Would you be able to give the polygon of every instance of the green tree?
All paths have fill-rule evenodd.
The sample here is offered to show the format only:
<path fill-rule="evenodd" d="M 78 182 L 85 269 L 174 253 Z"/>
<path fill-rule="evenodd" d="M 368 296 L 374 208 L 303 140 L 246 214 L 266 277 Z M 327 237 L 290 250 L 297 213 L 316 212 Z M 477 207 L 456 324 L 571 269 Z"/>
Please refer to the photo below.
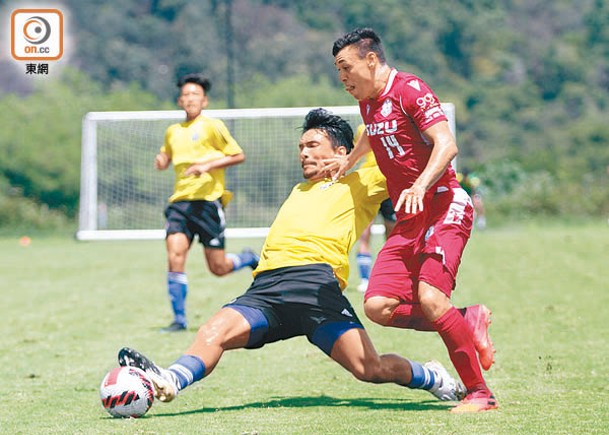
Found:
<path fill-rule="evenodd" d="M 60 77 L 50 82 L 41 83 L 35 92 L 23 99 L 13 94 L 0 99 L 0 117 L 9 127 L 0 138 L 0 153 L 9 157 L 0 163 L 0 177 L 10 184 L 10 189 L 5 186 L 5 196 L 12 192 L 45 204 L 52 209 L 60 210 L 69 216 L 74 216 L 77 210 L 79 190 L 80 167 L 81 119 L 88 111 L 158 109 L 162 107 L 153 95 L 143 92 L 134 84 L 128 89 L 104 93 L 100 86 L 81 73 L 67 68 Z"/>

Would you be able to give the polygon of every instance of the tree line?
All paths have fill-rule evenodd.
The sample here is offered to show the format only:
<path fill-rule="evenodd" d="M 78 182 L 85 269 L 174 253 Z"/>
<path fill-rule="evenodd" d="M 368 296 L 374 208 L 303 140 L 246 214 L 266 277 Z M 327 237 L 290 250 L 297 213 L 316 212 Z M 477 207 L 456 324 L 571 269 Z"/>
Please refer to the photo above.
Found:
<path fill-rule="evenodd" d="M 562 216 L 600 216 L 609 213 L 609 126 L 606 121 L 609 105 L 609 0 L 552 1 L 484 0 L 439 0 L 435 2 L 395 0 L 360 1 L 214 0 L 191 2 L 184 0 L 65 0 L 74 46 L 66 68 L 47 81 L 37 83 L 0 74 L 0 117 L 5 128 L 0 143 L 0 186 L 0 228 L 25 223 L 44 227 L 53 222 L 73 221 L 78 209 L 81 118 L 88 110 L 153 110 L 174 108 L 176 78 L 187 72 L 202 71 L 212 79 L 211 102 L 212 108 L 313 106 L 355 104 L 338 82 L 331 54 L 332 42 L 344 32 L 359 26 L 371 26 L 382 36 L 390 65 L 419 75 L 433 87 L 442 100 L 456 103 L 460 164 L 476 171 L 482 180 L 489 210 L 508 218 L 520 214 Z"/>

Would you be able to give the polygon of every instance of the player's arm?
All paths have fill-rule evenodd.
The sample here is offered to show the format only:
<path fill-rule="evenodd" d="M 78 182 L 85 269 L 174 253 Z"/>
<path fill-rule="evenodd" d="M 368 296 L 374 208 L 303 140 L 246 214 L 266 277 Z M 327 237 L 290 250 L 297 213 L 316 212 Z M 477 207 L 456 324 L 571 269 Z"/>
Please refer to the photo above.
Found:
<path fill-rule="evenodd" d="M 154 165 L 157 170 L 166 170 L 169 166 L 172 160 L 172 146 L 171 148 L 172 133 L 174 129 L 174 126 L 170 126 L 165 132 L 164 140 L 164 144 L 160 148 L 159 153 L 155 156 Z"/>
<path fill-rule="evenodd" d="M 450 129 L 447 121 L 442 121 L 433 125 L 424 131 L 423 134 L 427 140 L 432 146 L 432 152 L 429 160 L 423 171 L 410 188 L 403 190 L 395 206 L 396 211 L 403 207 L 405 208 L 405 212 L 414 214 L 423 209 L 423 199 L 427 191 L 439 180 L 458 153 L 458 150 L 455 139 Z"/>
<path fill-rule="evenodd" d="M 157 154 L 155 158 L 154 165 L 157 170 L 164 170 L 168 168 L 171 162 L 171 158 L 166 152 L 162 151 Z"/>
<path fill-rule="evenodd" d="M 372 150 L 367 136 L 364 132 L 358 139 L 351 152 L 345 156 L 324 160 L 325 165 L 324 168 L 328 174 L 332 174 L 332 179 L 335 181 L 345 174 L 349 169 L 353 168 L 362 157 Z"/>
<path fill-rule="evenodd" d="M 348 168 L 346 169 L 351 169 L 361 158 L 371 151 L 371 148 L 367 134 L 364 132 L 358 139 L 351 152 L 347 156 Z"/>
<path fill-rule="evenodd" d="M 245 157 L 244 153 L 239 153 L 234 155 L 229 155 L 215 159 L 207 161 L 201 161 L 194 163 L 185 171 L 185 175 L 195 175 L 199 176 L 204 173 L 206 173 L 214 169 L 220 169 L 236 165 L 241 163 L 245 161 Z"/>

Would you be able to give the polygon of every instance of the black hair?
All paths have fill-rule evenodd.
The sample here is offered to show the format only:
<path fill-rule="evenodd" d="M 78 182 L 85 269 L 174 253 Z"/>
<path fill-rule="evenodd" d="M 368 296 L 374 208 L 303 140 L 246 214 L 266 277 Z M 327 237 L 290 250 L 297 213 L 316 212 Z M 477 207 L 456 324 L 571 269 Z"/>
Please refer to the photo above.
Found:
<path fill-rule="evenodd" d="M 310 111 L 306 116 L 302 126 L 303 132 L 313 129 L 323 130 L 327 135 L 333 147 L 336 148 L 343 145 L 349 154 L 353 148 L 353 131 L 349 123 L 339 116 L 335 115 L 328 111 L 322 108 L 318 108 Z"/>
<path fill-rule="evenodd" d="M 369 52 L 374 52 L 381 62 L 382 63 L 386 62 L 383 46 L 380 38 L 372 28 L 357 28 L 352 31 L 345 34 L 334 42 L 332 52 L 334 57 L 344 48 L 351 45 L 357 45 L 359 55 L 361 59 Z"/>
<path fill-rule="evenodd" d="M 189 83 L 193 83 L 201 86 L 207 95 L 207 93 L 211 88 L 211 84 L 210 80 L 199 73 L 190 73 L 192 74 L 187 74 L 179 78 L 177 82 L 177 87 L 181 89 L 185 84 Z"/>

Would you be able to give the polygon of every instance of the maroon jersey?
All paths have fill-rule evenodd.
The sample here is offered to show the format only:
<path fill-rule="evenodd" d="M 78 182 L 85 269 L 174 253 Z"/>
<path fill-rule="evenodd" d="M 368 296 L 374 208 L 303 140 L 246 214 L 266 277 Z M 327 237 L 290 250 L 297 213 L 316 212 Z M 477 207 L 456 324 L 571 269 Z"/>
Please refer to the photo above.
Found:
<path fill-rule="evenodd" d="M 366 133 L 380 169 L 387 179 L 387 186 L 390 197 L 395 205 L 403 190 L 410 187 L 426 167 L 432 151 L 432 145 L 427 142 L 422 134 L 423 131 L 439 122 L 447 120 L 439 101 L 429 86 L 415 75 L 397 71 L 393 68 L 385 89 L 375 100 L 359 101 L 361 115 L 366 127 Z M 453 168 L 449 166 L 437 183 L 428 191 L 428 195 L 432 195 L 440 188 L 459 188 Z M 404 218 L 404 210 L 398 212 L 398 218 Z"/>

